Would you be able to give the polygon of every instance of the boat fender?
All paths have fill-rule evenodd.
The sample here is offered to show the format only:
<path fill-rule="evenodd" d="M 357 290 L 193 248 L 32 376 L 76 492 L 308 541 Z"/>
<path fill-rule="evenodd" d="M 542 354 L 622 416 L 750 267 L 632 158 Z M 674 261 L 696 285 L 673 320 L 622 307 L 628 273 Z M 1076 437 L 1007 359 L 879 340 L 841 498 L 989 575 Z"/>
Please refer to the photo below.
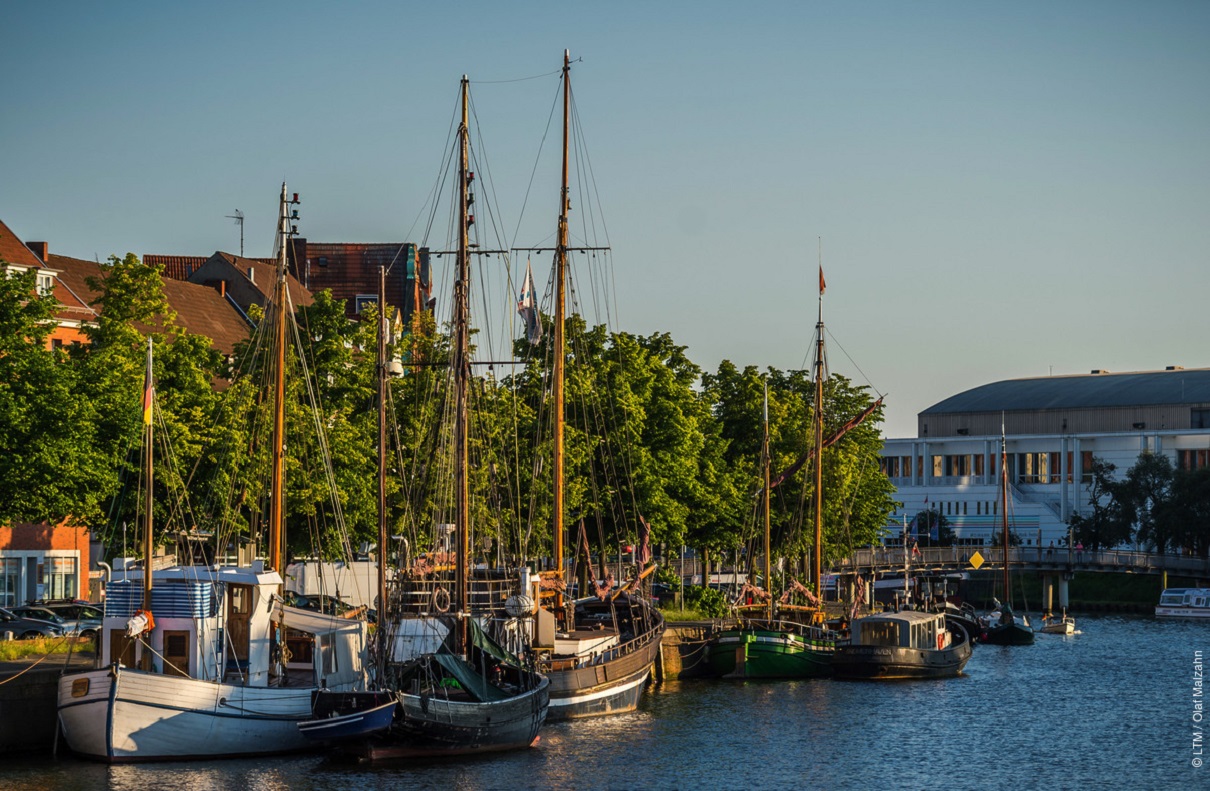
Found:
<path fill-rule="evenodd" d="M 945 633 L 941 632 L 937 634 L 937 650 L 943 650 L 944 644 L 944 634 Z"/>

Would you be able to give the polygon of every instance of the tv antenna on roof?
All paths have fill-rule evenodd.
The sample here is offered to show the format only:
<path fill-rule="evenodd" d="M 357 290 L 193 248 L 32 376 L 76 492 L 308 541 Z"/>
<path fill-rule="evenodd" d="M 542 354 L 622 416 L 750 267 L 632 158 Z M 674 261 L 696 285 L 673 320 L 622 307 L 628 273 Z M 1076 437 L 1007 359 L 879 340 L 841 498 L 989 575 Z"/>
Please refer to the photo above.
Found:
<path fill-rule="evenodd" d="M 233 215 L 227 215 L 228 218 L 234 219 L 236 223 L 240 226 L 240 258 L 244 257 L 244 215 L 241 210 L 235 209 Z"/>

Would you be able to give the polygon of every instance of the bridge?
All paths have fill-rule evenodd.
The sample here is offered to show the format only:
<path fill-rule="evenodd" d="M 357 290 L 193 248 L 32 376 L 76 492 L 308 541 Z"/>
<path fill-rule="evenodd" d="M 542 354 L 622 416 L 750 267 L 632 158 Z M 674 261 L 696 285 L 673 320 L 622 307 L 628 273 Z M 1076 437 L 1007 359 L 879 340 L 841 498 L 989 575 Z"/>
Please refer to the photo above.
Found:
<path fill-rule="evenodd" d="M 1155 574 L 1172 574 L 1177 576 L 1210 579 L 1210 558 L 1173 554 L 1153 553 L 1113 549 L 1099 550 L 1015 546 L 1009 548 L 1008 560 L 1011 571 L 1047 574 L 1071 574 L 1077 571 L 1084 572 Z M 913 574 L 969 572 L 976 569 L 972 559 L 977 551 L 983 561 L 977 568 L 982 571 L 1003 570 L 1005 560 L 1003 547 L 950 546 L 922 548 L 909 554 L 908 560 Z M 903 571 L 905 561 L 903 547 L 876 547 L 856 550 L 852 556 L 830 563 L 830 572 L 840 574 Z"/>
<path fill-rule="evenodd" d="M 1069 604 L 1069 582 L 1077 572 L 1160 574 L 1164 575 L 1163 586 L 1167 587 L 1167 574 L 1210 580 L 1210 559 L 1186 555 L 1153 553 L 1114 549 L 1097 550 L 1016 546 L 1008 548 L 1007 559 L 1010 571 L 1036 574 L 1042 578 L 1044 607 L 1053 610 L 1056 591 L 1059 606 L 1066 608 Z M 1003 572 L 1006 558 L 1003 547 L 952 546 L 924 548 L 909 553 L 910 574 L 918 576 L 951 574 L 961 572 L 982 571 Z M 903 547 L 876 547 L 857 550 L 851 557 L 831 563 L 830 572 L 840 575 L 864 575 L 867 582 L 882 573 L 902 572 L 905 564 Z"/>

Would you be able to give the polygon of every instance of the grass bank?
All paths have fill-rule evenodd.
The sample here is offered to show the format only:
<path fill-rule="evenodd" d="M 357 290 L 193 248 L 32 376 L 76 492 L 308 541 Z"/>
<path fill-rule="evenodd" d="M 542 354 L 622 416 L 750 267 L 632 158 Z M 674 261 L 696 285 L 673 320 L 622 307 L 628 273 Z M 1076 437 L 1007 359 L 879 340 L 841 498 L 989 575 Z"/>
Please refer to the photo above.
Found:
<path fill-rule="evenodd" d="M 74 646 L 72 638 L 37 638 L 25 640 L 20 639 L 0 641 L 0 661 L 10 661 L 49 654 L 65 654 L 71 652 L 94 651 L 95 647 L 92 640 L 74 640 Z"/>

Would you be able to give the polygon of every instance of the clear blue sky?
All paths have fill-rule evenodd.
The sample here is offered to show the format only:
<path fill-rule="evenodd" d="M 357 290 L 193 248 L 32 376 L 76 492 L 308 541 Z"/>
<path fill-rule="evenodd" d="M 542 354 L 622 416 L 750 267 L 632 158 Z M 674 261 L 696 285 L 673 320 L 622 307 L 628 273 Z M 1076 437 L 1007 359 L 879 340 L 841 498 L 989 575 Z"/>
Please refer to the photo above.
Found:
<path fill-rule="evenodd" d="M 886 435 L 913 436 L 917 412 L 960 390 L 1011 377 L 1210 364 L 1210 2 L 411 2 L 337 3 L 299 1 L 286 3 L 27 2 L 6 4 L 0 62 L 0 216 L 24 240 L 49 240 L 53 252 L 86 259 L 126 253 L 204 254 L 238 250 L 238 230 L 226 214 L 245 212 L 248 255 L 271 252 L 276 192 L 283 180 L 304 196 L 302 234 L 315 241 L 403 241 L 435 180 L 460 76 L 470 74 L 506 225 L 516 221 L 556 86 L 554 81 L 496 82 L 557 71 L 565 47 L 578 59 L 572 78 L 614 251 L 621 330 L 669 333 L 707 371 L 721 360 L 792 369 L 806 362 L 815 316 L 816 245 L 822 236 L 832 369 L 889 394 Z M 553 225 L 556 200 L 549 188 L 526 211 Z"/>

